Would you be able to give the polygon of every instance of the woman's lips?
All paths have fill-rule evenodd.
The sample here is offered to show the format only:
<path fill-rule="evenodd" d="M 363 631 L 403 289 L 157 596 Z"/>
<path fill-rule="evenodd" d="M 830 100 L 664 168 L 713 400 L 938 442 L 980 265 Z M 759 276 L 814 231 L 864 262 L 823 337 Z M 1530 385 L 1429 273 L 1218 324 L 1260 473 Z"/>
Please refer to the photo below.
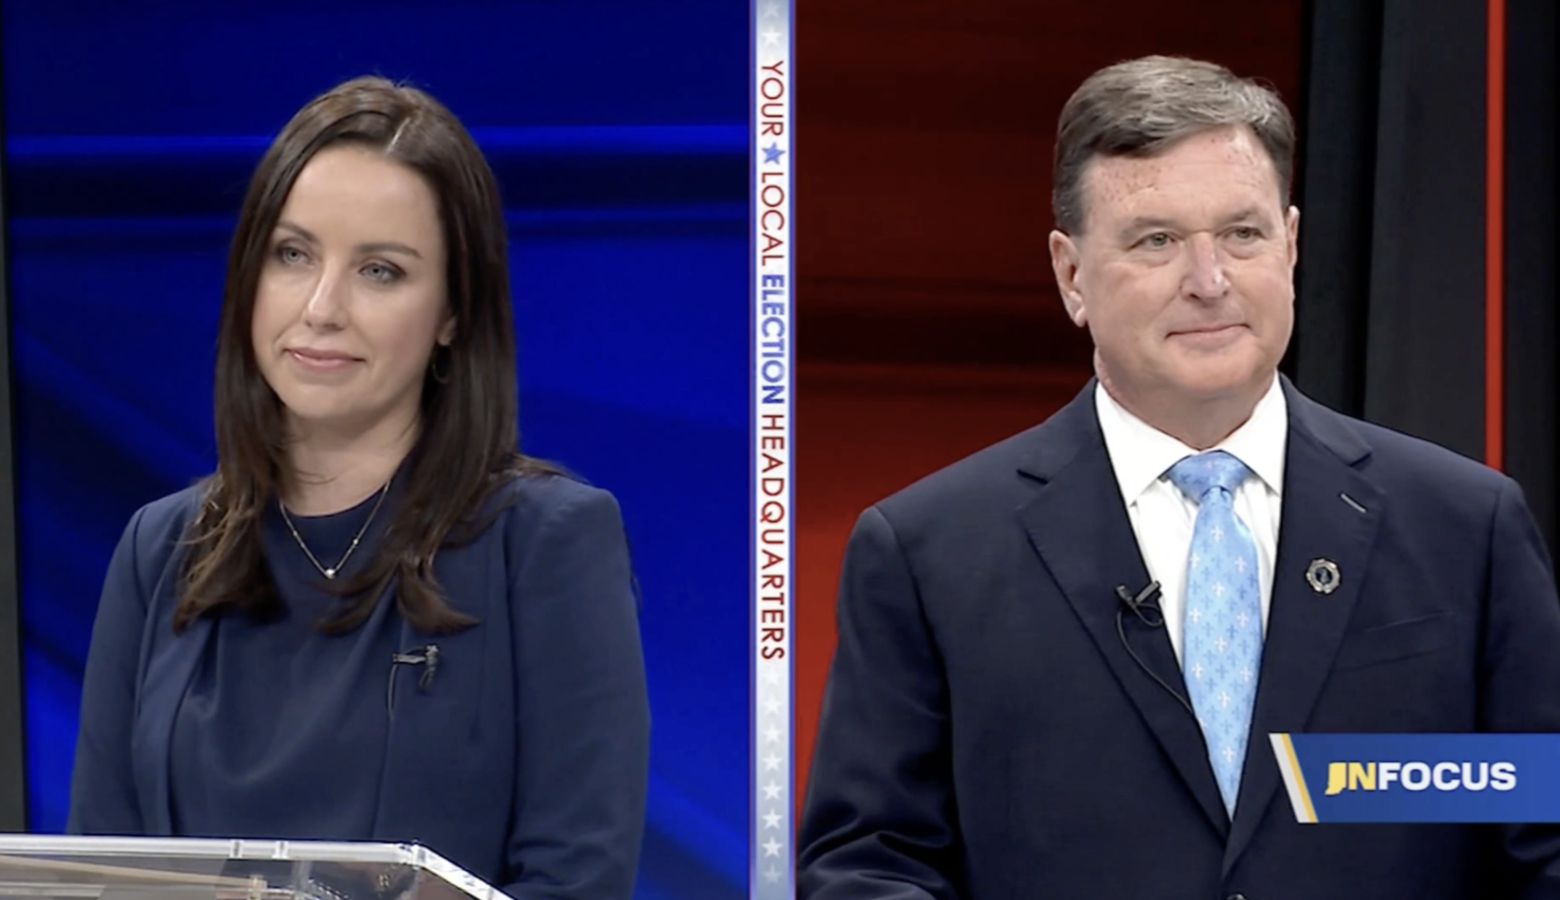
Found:
<path fill-rule="evenodd" d="M 285 352 L 295 365 L 308 372 L 321 373 L 332 373 L 341 371 L 361 361 L 357 358 L 337 351 L 314 350 L 305 348 L 289 348 Z"/>

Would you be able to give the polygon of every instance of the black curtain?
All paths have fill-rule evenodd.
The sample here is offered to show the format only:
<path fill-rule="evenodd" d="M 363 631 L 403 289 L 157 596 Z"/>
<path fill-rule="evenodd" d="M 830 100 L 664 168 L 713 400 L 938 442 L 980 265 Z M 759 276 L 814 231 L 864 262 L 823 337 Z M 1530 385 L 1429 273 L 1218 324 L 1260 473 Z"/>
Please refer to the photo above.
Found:
<path fill-rule="evenodd" d="M 14 480 L 15 476 L 11 387 L 10 327 L 6 230 L 3 82 L 0 82 L 0 832 L 21 832 L 26 828 L 26 785 L 24 773 L 24 755 L 16 527 Z"/>
<path fill-rule="evenodd" d="M 1554 0 L 1508 0 L 1506 71 L 1507 87 L 1505 142 L 1505 421 L 1505 470 L 1521 483 L 1556 556 L 1557 501 L 1560 454 L 1556 428 L 1557 386 L 1556 354 L 1560 351 L 1560 328 L 1557 324 L 1556 303 L 1560 301 L 1556 257 L 1560 252 L 1560 234 L 1557 230 L 1556 168 L 1556 6 Z"/>
<path fill-rule="evenodd" d="M 1311 0 L 1307 7 L 1297 202 L 1302 210 L 1295 340 L 1284 366 L 1302 390 L 1331 407 L 1434 442 L 1478 460 L 1486 457 L 1486 182 L 1488 6 L 1484 0 Z M 1522 484 L 1553 552 L 1556 546 L 1556 327 L 1554 145 L 1554 0 L 1506 0 L 1504 252 L 1504 469 Z"/>

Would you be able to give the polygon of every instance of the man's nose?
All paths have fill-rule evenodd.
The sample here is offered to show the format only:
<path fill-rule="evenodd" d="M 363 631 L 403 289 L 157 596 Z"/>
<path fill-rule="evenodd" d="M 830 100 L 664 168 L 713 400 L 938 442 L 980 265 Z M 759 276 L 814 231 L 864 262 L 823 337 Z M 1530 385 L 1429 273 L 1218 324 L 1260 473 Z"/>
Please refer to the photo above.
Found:
<path fill-rule="evenodd" d="M 1192 236 L 1188 244 L 1187 271 L 1185 288 L 1188 295 L 1202 299 L 1215 299 L 1223 296 L 1230 288 L 1225 266 L 1225 262 L 1214 238 L 1210 235 L 1200 233 Z"/>

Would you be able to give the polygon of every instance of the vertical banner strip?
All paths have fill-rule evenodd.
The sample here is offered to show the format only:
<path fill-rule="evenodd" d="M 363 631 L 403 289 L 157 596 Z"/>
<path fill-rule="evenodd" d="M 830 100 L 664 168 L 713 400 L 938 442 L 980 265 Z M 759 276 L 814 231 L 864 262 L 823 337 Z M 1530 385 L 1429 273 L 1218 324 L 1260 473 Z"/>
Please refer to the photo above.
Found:
<path fill-rule="evenodd" d="M 752 682 L 750 899 L 755 900 L 793 900 L 794 864 L 793 656 L 792 635 L 794 486 L 793 481 L 794 256 L 791 237 L 794 146 L 792 91 L 794 14 L 792 0 L 756 0 L 752 9 L 751 226 L 752 479 Z"/>
<path fill-rule="evenodd" d="M 1289 733 L 1274 733 L 1269 736 L 1284 784 L 1297 820 L 1301 823 L 1312 824 L 1316 823 L 1315 813 Z"/>
<path fill-rule="evenodd" d="M 1506 58 L 1505 0 L 1487 0 L 1486 195 L 1485 273 L 1486 277 L 1485 333 L 1486 373 L 1485 410 L 1485 464 L 1498 470 L 1503 469 L 1504 431 L 1504 236 L 1505 76 Z"/>

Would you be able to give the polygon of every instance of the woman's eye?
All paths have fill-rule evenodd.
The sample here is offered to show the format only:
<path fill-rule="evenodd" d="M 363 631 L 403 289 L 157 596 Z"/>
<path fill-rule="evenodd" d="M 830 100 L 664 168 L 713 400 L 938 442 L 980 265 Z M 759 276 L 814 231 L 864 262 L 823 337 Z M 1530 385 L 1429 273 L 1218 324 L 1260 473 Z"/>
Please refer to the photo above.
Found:
<path fill-rule="evenodd" d="M 276 249 L 275 254 L 279 261 L 287 265 L 293 265 L 301 262 L 306 258 L 302 251 L 295 247 L 290 245 L 281 245 Z"/>
<path fill-rule="evenodd" d="M 372 280 L 383 283 L 393 282 L 399 278 L 401 273 L 393 267 L 380 263 L 371 263 L 362 270 L 364 275 Z"/>

